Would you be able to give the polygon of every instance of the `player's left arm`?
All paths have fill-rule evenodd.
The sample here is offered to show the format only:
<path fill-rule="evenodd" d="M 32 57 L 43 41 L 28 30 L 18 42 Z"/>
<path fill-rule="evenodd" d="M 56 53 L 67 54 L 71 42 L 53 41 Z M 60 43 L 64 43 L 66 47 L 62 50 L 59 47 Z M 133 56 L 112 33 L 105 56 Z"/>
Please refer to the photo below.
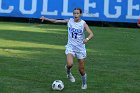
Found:
<path fill-rule="evenodd" d="M 89 35 L 88 36 L 84 41 L 84 43 L 87 43 L 91 38 L 92 40 L 93 35 L 94 36 L 92 31 L 89 27 L 85 21 L 84 27 L 86 31 L 87 31 Z"/>

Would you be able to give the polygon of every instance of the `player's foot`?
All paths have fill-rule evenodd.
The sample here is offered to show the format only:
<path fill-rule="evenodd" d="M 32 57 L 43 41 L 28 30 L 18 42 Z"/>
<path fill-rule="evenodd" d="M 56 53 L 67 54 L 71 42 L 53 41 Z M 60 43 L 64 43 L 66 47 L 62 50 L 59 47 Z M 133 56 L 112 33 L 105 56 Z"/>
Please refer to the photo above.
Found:
<path fill-rule="evenodd" d="M 81 89 L 87 89 L 87 84 L 82 84 Z"/>
<path fill-rule="evenodd" d="M 70 71 L 69 72 L 66 65 L 65 68 L 67 73 L 67 77 L 71 82 L 75 82 L 75 78 L 73 76 Z"/>
<path fill-rule="evenodd" d="M 67 77 L 71 82 L 75 82 L 75 80 L 74 76 L 70 73 L 71 74 L 67 75 Z"/>

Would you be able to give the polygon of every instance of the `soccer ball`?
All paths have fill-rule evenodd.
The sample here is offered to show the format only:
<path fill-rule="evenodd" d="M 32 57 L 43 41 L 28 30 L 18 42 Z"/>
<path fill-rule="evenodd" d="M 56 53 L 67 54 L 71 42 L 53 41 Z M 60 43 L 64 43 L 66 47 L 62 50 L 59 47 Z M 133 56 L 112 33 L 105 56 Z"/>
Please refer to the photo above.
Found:
<path fill-rule="evenodd" d="M 59 91 L 63 90 L 64 86 L 63 82 L 60 80 L 55 80 L 52 84 L 52 89 L 55 90 L 59 90 Z"/>

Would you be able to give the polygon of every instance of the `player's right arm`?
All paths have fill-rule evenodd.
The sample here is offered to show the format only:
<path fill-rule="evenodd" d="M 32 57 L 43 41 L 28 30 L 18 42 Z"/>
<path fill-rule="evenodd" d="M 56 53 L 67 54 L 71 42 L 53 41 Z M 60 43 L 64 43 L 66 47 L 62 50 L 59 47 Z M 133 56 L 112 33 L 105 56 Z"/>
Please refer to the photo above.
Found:
<path fill-rule="evenodd" d="M 48 21 L 52 23 L 66 23 L 70 20 L 59 20 L 46 18 L 43 16 L 40 18 L 42 22 L 44 21 Z"/>

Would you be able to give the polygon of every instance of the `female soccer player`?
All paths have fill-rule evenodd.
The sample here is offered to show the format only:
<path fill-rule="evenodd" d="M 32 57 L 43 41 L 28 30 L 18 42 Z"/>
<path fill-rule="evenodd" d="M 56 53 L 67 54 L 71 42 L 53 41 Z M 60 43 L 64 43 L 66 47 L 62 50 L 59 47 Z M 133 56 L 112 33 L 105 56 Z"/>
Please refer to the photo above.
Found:
<path fill-rule="evenodd" d="M 82 10 L 80 8 L 76 8 L 73 10 L 73 14 L 74 18 L 70 18 L 69 20 L 61 20 L 49 19 L 42 16 L 40 19 L 41 19 L 43 23 L 44 20 L 49 21 L 53 23 L 67 23 L 68 27 L 68 41 L 66 47 L 65 53 L 67 57 L 67 65 L 65 67 L 67 74 L 68 79 L 72 82 L 75 82 L 75 78 L 73 76 L 71 72 L 71 69 L 73 65 L 73 59 L 75 56 L 78 60 L 79 66 L 79 71 L 81 75 L 82 83 L 81 89 L 87 89 L 87 75 L 85 71 L 84 64 L 85 63 L 84 60 L 86 57 L 86 51 L 85 44 L 93 37 L 93 33 L 89 27 L 86 23 L 85 21 L 80 18 L 82 14 Z M 86 30 L 88 33 L 89 34 L 87 38 L 85 38 L 84 30 Z"/>

